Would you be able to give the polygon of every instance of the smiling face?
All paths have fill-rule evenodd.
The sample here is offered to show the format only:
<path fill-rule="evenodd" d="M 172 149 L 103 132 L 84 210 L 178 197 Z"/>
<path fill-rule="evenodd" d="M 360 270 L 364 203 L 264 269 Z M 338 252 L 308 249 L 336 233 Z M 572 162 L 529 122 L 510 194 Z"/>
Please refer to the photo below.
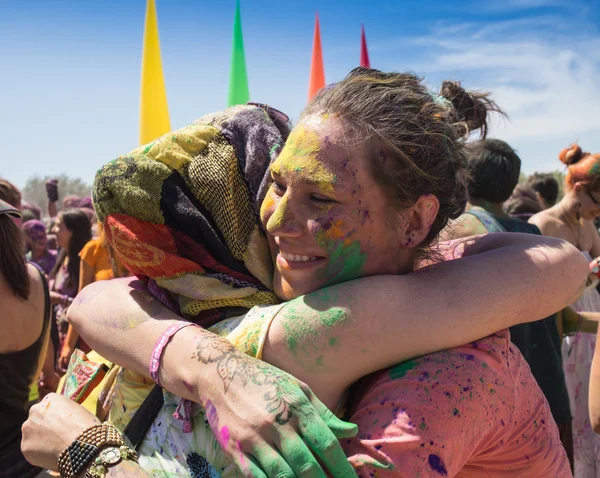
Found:
<path fill-rule="evenodd" d="M 398 273 L 410 263 L 412 254 L 401 247 L 402 221 L 393 221 L 394 211 L 388 203 L 383 190 L 373 179 L 361 147 L 346 147 L 343 121 L 333 116 L 320 115 L 306 117 L 292 132 L 280 155 L 271 167 L 273 182 L 261 207 L 261 218 L 267 232 L 272 257 L 275 265 L 274 290 L 280 298 L 287 300 L 312 292 L 326 286 L 369 275 Z"/>

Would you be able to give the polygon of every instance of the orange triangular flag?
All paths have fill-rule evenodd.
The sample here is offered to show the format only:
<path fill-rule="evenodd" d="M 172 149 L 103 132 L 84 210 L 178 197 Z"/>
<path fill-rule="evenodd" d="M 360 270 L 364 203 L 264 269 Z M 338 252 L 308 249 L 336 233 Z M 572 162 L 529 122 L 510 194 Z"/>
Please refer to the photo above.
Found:
<path fill-rule="evenodd" d="M 325 86 L 325 78 L 322 54 L 320 32 L 318 12 L 316 18 L 313 45 L 313 49 L 311 66 L 309 86 L 308 99 L 309 101 L 316 95 L 319 90 Z"/>

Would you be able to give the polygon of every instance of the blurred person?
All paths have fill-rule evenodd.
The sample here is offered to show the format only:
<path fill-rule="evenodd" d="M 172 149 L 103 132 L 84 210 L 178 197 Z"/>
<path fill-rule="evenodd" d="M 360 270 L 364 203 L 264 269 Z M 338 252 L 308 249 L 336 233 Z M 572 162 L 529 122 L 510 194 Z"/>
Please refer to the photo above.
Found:
<path fill-rule="evenodd" d="M 546 209 L 553 206 L 557 201 L 559 193 L 559 185 L 557 180 L 552 173 L 535 173 L 528 177 L 525 184 L 530 187 L 535 191 L 539 201 L 543 208 Z"/>
<path fill-rule="evenodd" d="M 525 185 L 518 184 L 509 198 L 504 202 L 503 207 L 504 212 L 510 217 L 527 221 L 535 214 L 543 210 L 544 208 L 539 201 L 537 193 L 531 188 Z"/>
<path fill-rule="evenodd" d="M 21 211 L 23 215 L 23 223 L 33 219 L 41 220 L 41 213 L 40 209 L 36 206 L 26 201 L 22 201 L 22 206 Z"/>
<path fill-rule="evenodd" d="M 21 428 L 28 415 L 28 405 L 31 386 L 35 383 L 42 370 L 51 378 L 54 374 L 53 353 L 48 353 L 50 325 L 50 305 L 46 281 L 42 272 L 32 264 L 27 264 L 23 252 L 23 235 L 11 218 L 21 214 L 15 207 L 0 199 L 0 314 L 2 325 L 2 332 L 0 336 L 0 381 L 1 385 L 0 402 L 0 475 L 4 478 L 29 478 L 37 475 L 41 470 L 29 464 L 21 452 Z"/>
<path fill-rule="evenodd" d="M 517 200 L 521 202 L 521 208 L 525 202 L 530 210 L 541 210 L 535 195 L 522 186 L 516 195 L 514 194 L 520 176 L 521 160 L 515 151 L 505 142 L 498 139 L 489 139 L 467 143 L 467 170 L 469 174 L 467 193 L 468 201 L 466 213 L 448 226 L 445 238 L 456 239 L 481 234 L 500 232 L 516 232 L 540 235 L 541 233 L 537 227 L 520 219 L 509 217 L 505 212 L 506 203 L 510 197 L 514 197 L 513 206 L 517 205 Z M 557 329 L 556 316 L 552 315 L 540 321 L 520 324 L 510 328 L 511 340 L 519 349 L 527 361 L 537 382 L 548 401 L 554 419 L 558 426 L 563 444 L 573 469 L 573 449 L 571 427 L 571 414 L 561 355 L 561 337 Z"/>
<path fill-rule="evenodd" d="M 600 235 L 594 225 L 594 219 L 600 216 L 600 154 L 592 154 L 584 152 L 575 144 L 560 152 L 559 160 L 567 166 L 564 188 L 565 193 L 562 199 L 555 205 L 535 215 L 530 219 L 530 223 L 535 224 L 546 235 L 567 240 L 581 251 L 591 264 L 592 259 L 600 257 Z M 573 416 L 573 436 L 576 478 L 584 478 L 600 476 L 600 437 L 595 434 L 592 428 L 589 415 L 589 390 L 591 365 L 594 353 L 596 338 L 594 334 L 581 332 L 565 337 L 562 344 L 562 356 Z M 586 288 L 581 297 L 570 306 L 578 312 L 600 312 L 600 295 L 593 285 Z"/>
<path fill-rule="evenodd" d="M 14 185 L 6 179 L 0 177 L 0 200 L 4 201 L 20 211 L 22 207 L 22 198 L 20 190 Z M 20 216 L 19 221 L 23 218 Z"/>
<path fill-rule="evenodd" d="M 79 209 L 69 209 L 58 214 L 54 229 L 57 239 L 57 243 L 60 248 L 56 263 L 50 274 L 50 296 L 53 307 L 53 330 L 52 339 L 57 353 L 61 351 L 64 344 L 68 325 L 66 318 L 66 311 L 79 290 L 80 272 L 80 252 L 91 239 L 91 226 L 88 216 Z"/>
<path fill-rule="evenodd" d="M 78 290 L 79 292 L 88 285 L 96 281 L 109 280 L 117 277 L 125 277 L 129 274 L 119 261 L 115 257 L 109 244 L 107 243 L 105 233 L 100 225 L 100 238 L 90 240 L 82 249 L 79 254 L 80 260 L 79 285 Z M 79 334 L 75 330 L 72 325 L 69 325 L 59 358 L 59 365 L 61 369 L 66 369 L 72 354 L 76 347 L 86 352 L 90 350 L 83 340 L 79 338 Z"/>
<path fill-rule="evenodd" d="M 21 228 L 25 235 L 27 247 L 27 259 L 36 264 L 42 269 L 48 277 L 56 264 L 57 256 L 57 251 L 48 248 L 48 244 L 46 230 L 44 223 L 34 219 L 23 223 Z"/>

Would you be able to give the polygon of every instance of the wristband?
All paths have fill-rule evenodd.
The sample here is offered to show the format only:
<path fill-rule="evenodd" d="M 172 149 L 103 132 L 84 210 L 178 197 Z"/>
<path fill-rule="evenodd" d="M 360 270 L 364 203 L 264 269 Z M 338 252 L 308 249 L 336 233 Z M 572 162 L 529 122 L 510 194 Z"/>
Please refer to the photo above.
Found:
<path fill-rule="evenodd" d="M 168 327 L 160 336 L 155 344 L 149 364 L 149 372 L 152 379 L 160 386 L 159 373 L 160 363 L 164 348 L 171 338 L 180 330 L 185 327 L 195 325 L 194 323 L 185 321 L 180 321 Z"/>

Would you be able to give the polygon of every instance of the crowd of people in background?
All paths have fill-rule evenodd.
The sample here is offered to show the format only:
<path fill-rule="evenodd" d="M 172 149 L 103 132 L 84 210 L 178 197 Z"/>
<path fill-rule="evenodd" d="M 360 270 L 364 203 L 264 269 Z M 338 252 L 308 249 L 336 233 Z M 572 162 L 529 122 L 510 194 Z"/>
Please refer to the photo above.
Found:
<path fill-rule="evenodd" d="M 587 153 L 575 144 L 556 154 L 566 169 L 564 185 L 551 173 L 534 173 L 521 182 L 521 159 L 515 149 L 500 139 L 486 138 L 488 112 L 501 110 L 488 96 L 466 91 L 457 83 L 445 82 L 439 94 L 429 92 L 415 76 L 358 69 L 314 98 L 291 133 L 286 115 L 263 105 L 237 107 L 171 134 L 168 147 L 161 141 L 133 153 L 120 167 L 111 163 L 98 173 L 93 197 L 61 197 L 57 180 L 46 182 L 47 205 L 29 204 L 10 180 L 0 177 L 0 291 L 3 328 L 0 355 L 0 477 L 29 478 L 65 466 L 62 451 L 79 433 L 56 431 L 62 415 L 92 427 L 106 420 L 122 434 L 139 409 L 146 409 L 149 393 L 165 394 L 135 444 L 140 463 L 124 464 L 118 476 L 230 476 L 240 468 L 245 476 L 295 476 L 310 468 L 315 474 L 375 476 L 551 476 L 600 477 L 600 352 L 596 343 L 600 313 L 600 154 Z M 264 400 L 277 418 L 269 427 L 290 427 L 286 435 L 260 446 L 232 437 L 252 434 L 227 416 L 262 419 L 258 411 L 246 414 L 246 402 Z M 327 261 L 327 280 L 306 279 L 311 262 Z M 217 371 L 191 383 L 192 369 L 217 364 Z M 211 172 L 213 167 L 241 171 L 241 180 Z M 153 146 L 157 152 L 150 159 L 164 169 L 151 173 L 146 155 Z M 236 395 L 235 399 L 207 391 L 224 386 Z M 315 396 L 340 418 L 359 425 L 357 430 L 332 416 Z M 182 316 L 211 331 L 184 326 Z M 209 137 L 207 126 L 225 131 L 217 138 Z M 200 139 L 207 153 L 190 153 Z M 389 221 L 388 211 L 402 211 L 400 220 Z M 268 435 L 265 426 L 253 429 L 256 436 Z M 479 129 L 482 139 L 465 139 Z M 410 289 L 410 297 L 392 291 Z M 339 450 L 329 439 L 341 439 Z"/>

